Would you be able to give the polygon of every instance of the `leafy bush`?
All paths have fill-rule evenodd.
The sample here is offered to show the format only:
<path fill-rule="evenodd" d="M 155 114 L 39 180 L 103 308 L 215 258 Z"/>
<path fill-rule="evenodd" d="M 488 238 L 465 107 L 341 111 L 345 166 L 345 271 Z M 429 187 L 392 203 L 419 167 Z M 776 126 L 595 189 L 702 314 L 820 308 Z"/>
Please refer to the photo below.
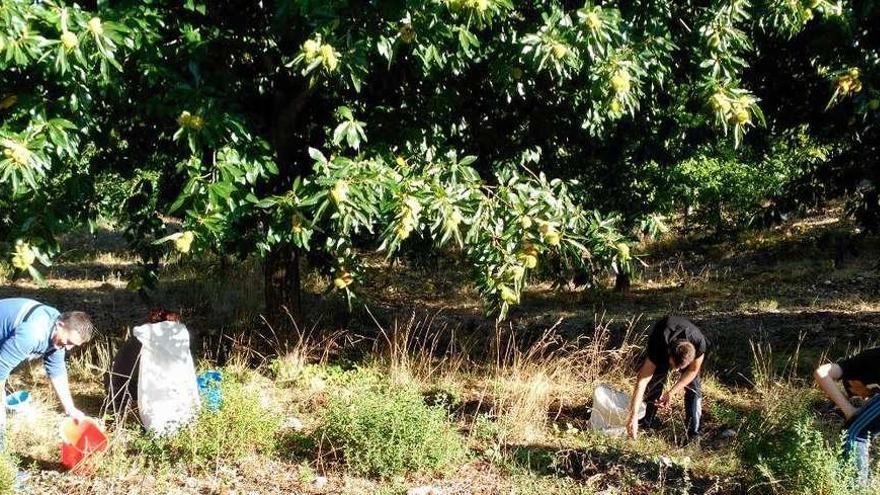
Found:
<path fill-rule="evenodd" d="M 331 365 L 305 364 L 305 358 L 295 355 L 278 358 L 270 362 L 268 368 L 271 375 L 278 386 L 319 391 L 340 379 L 344 372 L 343 368 L 336 364 Z"/>
<path fill-rule="evenodd" d="M 769 481 L 773 485 L 785 486 L 786 493 L 813 494 L 847 494 L 856 493 L 852 483 L 854 475 L 851 465 L 842 460 L 840 449 L 835 446 L 829 446 L 817 425 L 807 396 L 793 397 L 789 394 L 788 400 L 768 402 L 764 408 L 747 415 L 741 447 L 743 461 L 756 468 L 763 481 Z"/>
<path fill-rule="evenodd" d="M 701 148 L 691 157 L 675 164 L 668 170 L 653 162 L 647 164 L 640 187 L 646 191 L 645 198 L 655 211 L 669 213 L 689 208 L 693 213 L 689 221 L 719 229 L 745 225 L 753 225 L 779 217 L 779 209 L 790 210 L 794 208 L 788 199 L 803 193 L 795 190 L 804 178 L 829 156 L 829 147 L 817 144 L 803 129 L 796 129 L 774 138 L 765 149 L 752 147 L 740 151 L 721 145 Z"/>
<path fill-rule="evenodd" d="M 697 220 L 717 228 L 725 226 L 729 222 L 733 224 L 748 222 L 753 214 L 758 210 L 761 202 L 780 192 L 792 173 L 789 164 L 778 160 L 758 162 L 754 163 L 731 158 L 702 155 L 681 163 L 675 168 L 673 175 L 679 178 L 677 187 L 681 192 L 683 198 L 688 198 L 690 205 L 697 208 Z"/>
<path fill-rule="evenodd" d="M 0 495 L 10 495 L 15 493 L 16 477 L 17 472 L 15 460 L 5 453 L 0 453 Z"/>
<path fill-rule="evenodd" d="M 276 434 L 280 427 L 280 416 L 261 402 L 258 391 L 230 378 L 227 374 L 221 386 L 222 394 L 222 405 L 218 411 L 204 410 L 195 421 L 172 436 L 161 438 L 144 438 L 139 447 L 142 452 L 156 460 L 181 462 L 202 465 L 219 461 L 235 462 L 250 454 L 257 452 L 263 453 L 273 451 L 276 444 Z"/>
<path fill-rule="evenodd" d="M 391 385 L 384 378 L 361 370 L 347 372 L 338 393 L 332 396 L 323 415 L 321 424 L 314 434 L 317 443 L 335 455 L 340 456 L 355 473 L 385 478 L 407 473 L 439 471 L 451 465 L 463 456 L 464 450 L 460 439 L 454 431 L 442 406 L 427 406 L 417 388 L 408 386 Z"/>

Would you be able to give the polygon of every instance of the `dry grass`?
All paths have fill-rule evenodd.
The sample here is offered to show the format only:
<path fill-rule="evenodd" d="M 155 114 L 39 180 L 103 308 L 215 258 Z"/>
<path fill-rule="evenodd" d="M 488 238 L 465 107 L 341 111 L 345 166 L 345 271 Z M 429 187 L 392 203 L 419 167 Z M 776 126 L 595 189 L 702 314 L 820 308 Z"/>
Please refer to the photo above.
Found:
<path fill-rule="evenodd" d="M 475 448 L 472 460 L 444 478 L 416 476 L 383 482 L 354 477 L 341 470 L 323 471 L 314 458 L 301 455 L 258 456 L 239 465 L 219 465 L 211 472 L 194 472 L 174 463 L 155 465 L 132 455 L 133 428 L 114 428 L 109 450 L 97 475 L 89 477 L 56 471 L 58 407 L 40 369 L 13 376 L 10 385 L 35 391 L 39 412 L 34 423 L 12 422 L 11 444 L 27 465 L 35 460 L 33 488 L 39 493 L 299 493 L 400 494 L 413 485 L 436 484 L 450 493 L 652 493 L 663 488 L 662 481 L 644 468 L 661 456 L 688 464 L 692 476 L 720 482 L 709 493 L 723 493 L 747 472 L 738 455 L 736 443 L 711 445 L 698 457 L 674 444 L 683 426 L 679 405 L 668 417 L 670 426 L 637 442 L 605 438 L 584 430 L 593 390 L 601 382 L 628 391 L 649 323 L 660 313 L 682 311 L 691 317 L 732 321 L 709 329 L 718 333 L 743 331 L 740 321 L 751 319 L 762 332 L 741 339 L 767 334 L 767 340 L 754 344 L 749 385 L 719 367 L 703 380 L 705 400 L 728 412 L 764 411 L 770 416 L 780 396 L 818 396 L 803 369 L 826 352 L 812 343 L 827 333 L 826 320 L 844 315 L 851 318 L 838 325 L 870 320 L 880 309 L 875 260 L 863 255 L 842 268 L 824 259 L 805 259 L 778 253 L 797 253 L 801 244 L 814 250 L 815 229 L 838 228 L 838 221 L 826 218 L 741 238 L 734 242 L 689 252 L 673 252 L 675 245 L 646 246 L 661 254 L 634 284 L 632 295 L 569 291 L 554 296 L 546 285 L 537 285 L 526 297 L 527 304 L 520 318 L 480 334 L 462 322 L 480 311 L 470 287 L 431 280 L 433 272 L 369 259 L 368 270 L 385 274 L 367 287 L 368 296 L 386 307 L 420 307 L 394 320 L 385 313 L 354 322 L 347 328 L 326 328 L 316 324 L 281 337 L 267 324 L 254 324 L 262 284 L 258 265 L 252 261 L 223 275 L 217 266 L 170 260 L 168 278 L 158 293 L 169 309 L 182 309 L 192 329 L 212 329 L 226 336 L 212 342 L 227 348 L 225 371 L 245 379 L 263 403 L 304 424 L 302 434 L 309 434 L 328 398 L 336 392 L 332 377 L 343 367 L 359 366 L 422 389 L 427 397 L 439 390 L 454 398 L 451 413 Z M 79 304 L 83 294 L 113 317 L 110 332 L 120 336 L 144 314 L 145 305 L 120 291 L 132 260 L 126 253 L 100 251 L 76 253 L 49 275 L 50 294 Z M 513 458 L 513 446 L 560 451 L 589 452 L 619 460 L 599 476 L 568 478 L 525 468 Z M 76 398 L 98 400 L 86 412 L 101 415 L 102 373 L 109 369 L 116 338 L 71 355 L 68 367 Z M 769 351 L 792 343 L 790 334 L 773 334 L 783 322 L 797 331 L 820 328 L 804 340 L 804 354 Z M 843 339 L 847 351 L 875 342 L 878 336 L 866 333 Z M 477 439 L 476 430 L 489 424 L 496 449 L 492 455 Z M 3 289 L 9 294 L 39 294 L 32 283 L 21 280 Z M 201 369 L 216 366 L 217 348 L 198 349 Z M 707 414 L 709 432 L 741 425 Z M 317 275 L 306 275 L 309 287 L 321 292 L 329 283 Z M 331 481 L 323 490 L 311 485 L 316 475 L 326 475 Z M 403 272 L 408 282 L 402 285 L 390 280 Z M 829 420 L 827 432 L 839 432 L 839 424 Z M 425 315 L 424 308 L 448 308 Z M 545 312 L 544 320 L 528 319 Z M 412 298 L 406 284 L 415 285 Z"/>
<path fill-rule="evenodd" d="M 506 445 L 550 445 L 555 451 L 594 452 L 624 457 L 623 462 L 647 462 L 660 454 L 690 467 L 696 477 L 739 477 L 741 466 L 732 445 L 691 460 L 688 452 L 669 443 L 662 435 L 634 443 L 570 429 L 562 410 L 587 404 L 597 383 L 610 383 L 622 389 L 631 386 L 633 366 L 645 341 L 640 319 L 628 320 L 622 330 L 615 333 L 611 320 L 597 316 L 595 327 L 580 339 L 563 339 L 555 325 L 536 337 L 519 336 L 509 327 L 499 326 L 489 342 L 457 343 L 457 328 L 432 317 L 411 316 L 380 332 L 364 365 L 401 382 L 420 385 L 425 391 L 442 386 L 455 388 L 463 402 L 479 403 L 478 412 L 461 410 L 459 420 L 472 431 L 477 417 L 489 417 L 496 428 L 500 457 L 488 464 L 478 459 L 463 465 L 459 471 L 438 479 L 417 478 L 380 483 L 359 479 L 338 471 L 323 472 L 319 463 L 312 466 L 331 479 L 333 493 L 399 493 L 393 486 L 404 488 L 419 483 L 435 483 L 448 489 L 445 493 L 496 493 L 500 490 L 522 493 L 588 493 L 630 483 L 639 494 L 646 481 L 643 467 L 620 465 L 617 473 L 581 481 L 549 478 L 518 466 L 506 453 Z M 39 474 L 37 486 L 57 486 L 44 493 L 222 493 L 224 489 L 258 489 L 257 493 L 279 493 L 280 480 L 305 493 L 327 493 L 310 487 L 315 474 L 301 474 L 303 458 L 259 458 L 239 466 L 217 465 L 211 477 L 174 464 L 154 465 L 131 455 L 132 429 L 116 428 L 96 477 Z M 335 393 L 331 382 L 314 389 L 299 382 L 304 374 L 330 368 L 333 356 L 346 346 L 340 334 L 300 333 L 286 345 L 278 338 L 274 355 L 254 355 L 252 341 L 234 338 L 233 353 L 224 371 L 244 379 L 265 405 L 302 419 L 308 432 L 312 416 L 319 413 L 323 404 L 315 398 Z M 705 381 L 705 397 L 734 409 L 745 409 L 771 403 L 778 394 L 809 390 L 795 373 L 798 356 L 774 356 L 764 344 L 755 344 L 754 385 L 748 389 L 734 389 L 708 377 Z M 42 404 L 36 425 L 17 423 L 12 436 L 16 451 L 33 459 L 49 461 L 57 456 L 55 433 L 60 417 L 49 402 Z M 95 381 L 97 370 L 106 368 L 105 351 L 83 354 L 75 365 L 77 382 Z M 471 490 L 475 483 L 482 483 L 484 489 Z M 282 473 L 269 473 L 270 467 Z M 481 354 L 489 359 L 474 359 Z"/>

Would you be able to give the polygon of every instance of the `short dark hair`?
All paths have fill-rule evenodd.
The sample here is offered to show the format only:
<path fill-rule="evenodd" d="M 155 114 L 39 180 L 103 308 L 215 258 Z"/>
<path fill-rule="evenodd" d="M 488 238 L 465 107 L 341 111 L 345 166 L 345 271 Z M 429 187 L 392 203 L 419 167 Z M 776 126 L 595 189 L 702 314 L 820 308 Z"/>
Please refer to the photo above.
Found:
<path fill-rule="evenodd" d="M 680 368 L 689 364 L 695 360 L 696 350 L 692 343 L 688 341 L 680 341 L 675 344 L 671 351 L 670 358 L 671 356 L 672 361 L 676 368 Z"/>
<path fill-rule="evenodd" d="M 72 311 L 68 312 L 64 312 L 59 316 L 58 321 L 64 323 L 65 328 L 71 331 L 74 331 L 82 338 L 83 342 L 87 342 L 91 340 L 95 332 L 95 328 L 88 314 L 81 311 Z"/>

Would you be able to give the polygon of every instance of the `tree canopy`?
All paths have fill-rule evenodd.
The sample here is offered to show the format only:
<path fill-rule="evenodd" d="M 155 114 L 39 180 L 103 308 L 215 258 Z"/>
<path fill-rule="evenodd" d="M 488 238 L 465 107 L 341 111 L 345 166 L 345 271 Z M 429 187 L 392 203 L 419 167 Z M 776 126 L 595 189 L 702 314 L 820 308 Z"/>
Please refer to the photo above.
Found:
<path fill-rule="evenodd" d="M 862 196 L 853 208 L 866 219 L 877 218 L 876 171 L 876 142 L 879 8 L 875 3 L 771 0 L 586 2 L 486 0 L 288 1 L 100 1 L 84 6 L 57 1 L 6 0 L 0 8 L 0 242 L 15 269 L 39 277 L 38 265 L 48 265 L 58 250 L 58 233 L 106 214 L 119 221 L 143 265 L 129 286 L 136 289 L 155 285 L 160 261 L 170 248 L 192 256 L 210 253 L 266 256 L 267 292 L 298 284 L 297 260 L 302 253 L 322 253 L 322 266 L 338 290 L 354 295 L 363 276 L 358 259 L 364 249 L 377 249 L 393 256 L 410 246 L 463 254 L 489 310 L 503 317 L 518 300 L 533 271 L 545 268 L 550 276 L 633 270 L 635 233 L 661 229 L 659 217 L 689 204 L 718 205 L 727 197 L 745 197 L 749 207 L 772 195 L 804 195 L 786 186 L 819 181 Z M 180 218 L 183 228 L 169 231 L 168 217 Z M 296 305 L 288 293 L 273 303 Z"/>

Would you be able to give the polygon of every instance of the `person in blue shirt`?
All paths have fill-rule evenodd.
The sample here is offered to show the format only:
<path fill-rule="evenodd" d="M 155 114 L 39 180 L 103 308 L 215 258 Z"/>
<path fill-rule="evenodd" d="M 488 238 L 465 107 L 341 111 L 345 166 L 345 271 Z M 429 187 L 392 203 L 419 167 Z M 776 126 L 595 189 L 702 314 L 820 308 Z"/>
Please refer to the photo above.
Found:
<path fill-rule="evenodd" d="M 86 313 L 78 311 L 60 313 L 57 309 L 26 298 L 0 299 L 0 397 L 2 405 L 6 403 L 5 383 L 11 372 L 23 361 L 42 357 L 47 374 L 58 398 L 67 415 L 78 420 L 83 418 L 84 414 L 75 407 L 70 393 L 65 362 L 65 352 L 89 341 L 92 337 L 95 330 L 90 318 Z M 6 419 L 6 407 L 0 407 L 0 451 L 4 447 Z"/>

